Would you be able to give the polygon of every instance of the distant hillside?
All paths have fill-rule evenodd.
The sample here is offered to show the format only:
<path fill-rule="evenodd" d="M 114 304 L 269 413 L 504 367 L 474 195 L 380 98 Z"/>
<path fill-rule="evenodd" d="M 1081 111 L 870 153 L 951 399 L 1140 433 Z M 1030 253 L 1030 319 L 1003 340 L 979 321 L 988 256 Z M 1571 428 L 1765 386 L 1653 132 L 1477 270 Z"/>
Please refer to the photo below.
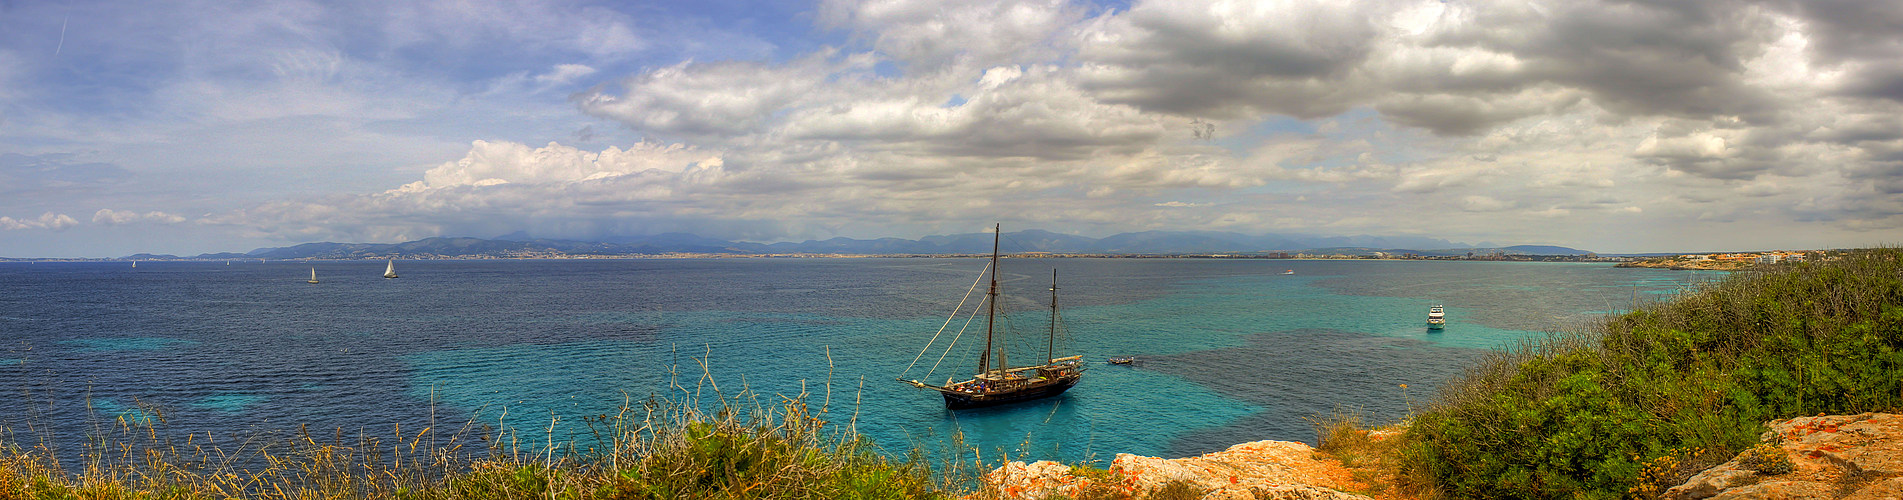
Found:
<path fill-rule="evenodd" d="M 734 242 L 681 233 L 609 238 L 597 242 L 534 238 L 520 232 L 491 239 L 460 237 L 438 237 L 402 243 L 308 243 L 288 247 L 262 248 L 244 253 L 208 253 L 193 258 L 205 259 L 255 258 L 274 259 L 349 259 L 434 256 L 449 257 L 530 257 L 560 255 L 599 256 L 678 254 L 796 254 L 905 255 L 980 254 L 991 252 L 992 237 L 988 232 L 928 236 L 915 240 L 897 238 L 861 239 L 843 238 L 771 243 Z M 1525 245 L 1501 248 L 1468 248 L 1445 240 L 1417 237 L 1261 235 L 1205 231 L 1145 231 L 1094 238 L 1036 230 L 1004 233 L 1001 248 L 1008 253 L 1035 252 L 1090 254 L 1255 254 L 1304 252 L 1341 255 L 1410 254 L 1433 256 L 1494 255 L 1580 255 L 1592 252 L 1562 247 Z M 1442 250 L 1413 250 L 1408 248 L 1436 248 Z"/>
<path fill-rule="evenodd" d="M 1550 256 L 1583 255 L 1593 255 L 1595 252 L 1558 246 L 1542 245 L 1517 245 L 1515 246 L 1488 248 L 1454 248 L 1416 251 L 1403 251 L 1425 256 L 1463 256 L 1471 254 L 1475 256 L 1488 255 L 1527 255 Z M 1397 250 L 1387 250 L 1392 253 Z"/>
<path fill-rule="evenodd" d="M 1564 247 L 1543 245 L 1517 245 L 1500 248 L 1507 253 L 1534 255 L 1578 255 L 1591 254 L 1592 252 Z"/>

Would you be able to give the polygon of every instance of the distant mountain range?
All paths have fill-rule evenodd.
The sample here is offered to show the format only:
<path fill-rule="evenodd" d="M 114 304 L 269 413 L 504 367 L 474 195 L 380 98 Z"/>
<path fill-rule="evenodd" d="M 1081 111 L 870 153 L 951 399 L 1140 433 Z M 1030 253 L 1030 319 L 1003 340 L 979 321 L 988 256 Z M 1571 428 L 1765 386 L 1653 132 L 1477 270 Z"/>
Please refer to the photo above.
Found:
<path fill-rule="evenodd" d="M 846 238 L 770 243 L 735 242 L 679 233 L 585 241 L 531 238 L 519 233 L 488 239 L 461 237 L 437 237 L 402 243 L 309 243 L 286 247 L 262 248 L 243 253 L 208 253 L 186 259 L 349 259 L 430 256 L 527 257 L 557 255 L 646 255 L 686 253 L 748 255 L 771 254 L 917 255 L 984 254 L 991 252 L 992 238 L 990 232 L 929 236 L 915 240 L 888 238 L 866 240 Z M 1584 255 L 1592 252 L 1563 247 L 1526 245 L 1492 248 L 1472 248 L 1440 239 L 1417 237 L 1263 235 L 1202 231 L 1146 231 L 1094 238 L 1035 230 L 1004 233 L 1002 247 L 1006 253 L 1033 252 L 1079 254 L 1136 255 L 1315 253 L 1343 255 L 1370 255 L 1378 252 L 1432 256 L 1507 254 L 1530 255 Z M 168 255 L 137 254 L 126 259 L 162 259 L 179 257 Z"/>

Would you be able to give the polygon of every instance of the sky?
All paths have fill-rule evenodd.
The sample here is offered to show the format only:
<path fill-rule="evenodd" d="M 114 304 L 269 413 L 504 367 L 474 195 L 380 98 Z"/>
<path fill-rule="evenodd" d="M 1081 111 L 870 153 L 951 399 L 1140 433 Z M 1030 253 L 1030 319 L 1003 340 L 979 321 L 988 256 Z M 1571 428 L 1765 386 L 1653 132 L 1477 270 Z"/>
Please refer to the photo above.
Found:
<path fill-rule="evenodd" d="M 1554 244 L 1608 253 L 1835 248 L 1903 244 L 1903 10 L 1890 0 L 1225 1 L 881 0 L 627 2 L 444 0 L 158 2 L 0 0 L 0 257 L 112 257 L 144 252 L 191 255 L 313 242 L 400 242 L 436 236 L 596 239 L 676 232 L 751 242 L 920 236 L 985 231 L 992 223 L 1097 237 L 1147 230 L 1435 237 L 1461 243 Z"/>

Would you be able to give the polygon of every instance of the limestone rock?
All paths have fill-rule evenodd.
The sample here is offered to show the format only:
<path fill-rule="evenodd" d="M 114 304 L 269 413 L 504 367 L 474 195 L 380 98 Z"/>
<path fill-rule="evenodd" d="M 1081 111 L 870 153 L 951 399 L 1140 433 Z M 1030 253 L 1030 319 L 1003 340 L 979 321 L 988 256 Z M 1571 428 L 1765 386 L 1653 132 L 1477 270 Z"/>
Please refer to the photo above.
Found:
<path fill-rule="evenodd" d="M 1727 490 L 1711 498 L 1715 500 L 1787 500 L 1832 498 L 1833 487 L 1823 483 L 1804 481 L 1780 481 L 1774 482 L 1760 483 Z"/>
<path fill-rule="evenodd" d="M 1690 478 L 1685 484 L 1667 490 L 1662 497 L 1667 500 L 1695 500 L 1713 497 L 1724 491 L 1758 482 L 1758 473 L 1738 468 L 1735 460 L 1709 469 Z"/>
<path fill-rule="evenodd" d="M 1667 491 L 1663 497 L 1672 500 L 1792 499 L 1806 498 L 1889 499 L 1903 498 L 1903 415 L 1883 413 L 1866 413 L 1857 415 L 1824 415 L 1772 421 L 1762 439 L 1775 444 L 1792 463 L 1787 473 L 1766 474 L 1748 466 L 1746 452 L 1726 463 L 1699 473 L 1685 483 Z"/>
<path fill-rule="evenodd" d="M 1055 495 L 1073 496 L 1087 488 L 1101 488 L 1131 495 L 1138 495 L 1161 488 L 1175 481 L 1187 482 L 1203 492 L 1206 500 L 1253 500 L 1258 498 L 1300 500 L 1365 500 L 1369 497 L 1338 491 L 1352 483 L 1352 477 L 1341 467 L 1314 459 L 1315 450 L 1306 444 L 1280 441 L 1259 441 L 1232 446 L 1226 450 L 1195 457 L 1172 459 L 1118 454 L 1109 467 L 1107 477 L 1094 478 L 1073 476 L 1068 466 L 1049 461 L 1008 463 L 986 475 L 986 481 L 1005 499 L 1032 499 Z"/>
<path fill-rule="evenodd" d="M 1087 484 L 1088 480 L 1072 476 L 1070 467 L 1057 462 L 1045 460 L 1027 464 L 1023 462 L 1010 462 L 984 476 L 987 484 L 1001 485 L 1001 492 L 1007 486 L 1016 488 L 1006 492 L 1012 494 L 1008 498 L 1041 498 L 1060 495 L 1068 497 L 1075 497 L 1080 485 Z"/>
<path fill-rule="evenodd" d="M 1898 477 L 1875 482 L 1845 497 L 1844 500 L 1891 500 L 1903 498 L 1903 477 Z"/>

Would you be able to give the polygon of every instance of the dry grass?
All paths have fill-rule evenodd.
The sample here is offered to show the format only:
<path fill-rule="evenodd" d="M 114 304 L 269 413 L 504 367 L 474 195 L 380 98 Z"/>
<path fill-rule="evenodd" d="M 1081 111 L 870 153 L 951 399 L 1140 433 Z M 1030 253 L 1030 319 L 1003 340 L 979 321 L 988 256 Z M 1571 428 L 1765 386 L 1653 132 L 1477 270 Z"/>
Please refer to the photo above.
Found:
<path fill-rule="evenodd" d="M 1399 451 L 1405 437 L 1403 431 L 1408 424 L 1404 421 L 1377 427 L 1369 425 L 1365 415 L 1358 411 L 1338 408 L 1334 413 L 1307 418 L 1317 435 L 1317 450 L 1327 458 L 1332 458 L 1350 471 L 1354 482 L 1367 486 L 1367 490 L 1354 492 L 1381 499 L 1406 499 L 1425 498 L 1419 492 L 1400 487 L 1403 483 L 1397 480 L 1400 474 Z"/>
<path fill-rule="evenodd" d="M 744 391 L 742 397 L 718 400 L 708 411 L 693 401 L 625 399 L 616 413 L 585 419 L 605 449 L 580 450 L 555 438 L 555 419 L 547 429 L 487 431 L 468 421 L 445 429 L 433 424 L 417 429 L 395 426 L 379 436 L 367 431 L 315 434 L 301 429 L 294 437 L 217 443 L 210 434 L 167 435 L 164 418 L 120 418 L 94 429 L 80 458 L 62 458 L 44 446 L 24 447 L 0 427 L 0 499 L 387 499 L 568 499 L 779 498 L 796 499 L 945 497 L 959 495 L 966 467 L 950 461 L 949 473 L 936 474 L 918 452 L 903 460 L 888 459 L 848 427 L 828 425 L 825 410 L 813 411 L 802 394 L 768 407 Z"/>

